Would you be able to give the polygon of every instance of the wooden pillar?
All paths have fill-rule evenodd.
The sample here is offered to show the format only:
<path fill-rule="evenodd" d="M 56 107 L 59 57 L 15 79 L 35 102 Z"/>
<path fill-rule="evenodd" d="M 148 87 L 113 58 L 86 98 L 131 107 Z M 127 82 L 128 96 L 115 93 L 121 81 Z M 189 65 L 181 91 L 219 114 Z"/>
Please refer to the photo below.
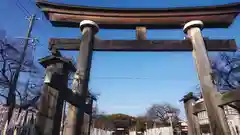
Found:
<path fill-rule="evenodd" d="M 91 107 L 89 114 L 90 118 L 89 119 L 88 134 L 89 135 L 90 135 L 92 124 L 92 115 L 93 103 L 93 99 L 94 98 L 90 97 L 90 103 L 89 103 Z"/>
<path fill-rule="evenodd" d="M 136 39 L 139 40 L 146 40 L 147 39 L 146 36 L 146 30 L 147 32 L 146 27 L 136 27 Z"/>
<path fill-rule="evenodd" d="M 193 48 L 195 55 L 195 60 L 198 72 L 198 78 L 199 78 L 202 91 L 202 93 L 206 107 L 207 112 L 210 124 L 212 134 L 215 135 L 229 135 L 231 134 L 228 126 L 224 112 L 222 108 L 218 107 L 217 103 L 217 99 L 216 97 L 217 91 L 212 79 L 212 71 L 205 46 L 205 45 L 201 32 L 202 27 L 203 29 L 203 25 L 202 21 L 191 21 L 184 25 L 184 31 L 188 36 L 192 42 Z"/>
<path fill-rule="evenodd" d="M 187 118 L 188 130 L 188 135 L 201 135 L 200 127 L 199 123 L 197 119 L 197 116 L 192 113 L 194 113 L 193 110 L 193 106 L 195 103 L 197 99 L 196 97 L 192 96 L 186 95 L 183 100 L 184 104 L 185 112 Z"/>
<path fill-rule="evenodd" d="M 58 95 L 56 107 L 55 112 L 53 126 L 53 135 L 58 135 L 60 134 L 61 124 L 62 117 L 62 113 L 64 113 L 66 112 L 63 112 L 64 98 L 64 96 L 63 91 L 58 91 Z M 69 69 L 65 68 L 66 66 L 62 63 L 58 63 L 57 66 L 58 71 L 62 72 L 63 73 L 62 75 L 58 75 L 58 78 L 57 78 L 55 83 L 58 85 L 61 85 L 61 87 L 66 88 L 68 87 L 68 75 L 70 71 Z"/>
<path fill-rule="evenodd" d="M 88 91 L 88 85 L 90 73 L 91 64 L 93 47 L 94 43 L 94 37 L 95 35 L 98 31 L 98 25 L 94 22 L 89 20 L 85 20 L 80 23 L 80 28 L 82 32 L 82 40 L 80 46 L 80 54 L 78 58 L 77 69 L 77 70 L 74 76 L 72 88 L 73 92 L 77 93 L 83 97 L 82 101 L 83 107 L 78 109 L 70 104 L 68 111 L 67 121 L 64 132 L 64 135 L 81 135 L 82 133 L 82 128 L 84 117 L 84 106 Z"/>
<path fill-rule="evenodd" d="M 71 70 L 74 70 L 72 64 L 65 59 L 63 58 L 53 56 L 49 56 L 40 60 L 40 62 L 45 68 L 46 66 L 46 74 L 44 80 L 44 86 L 43 93 L 41 97 L 39 109 L 39 112 L 37 116 L 37 124 L 38 130 L 40 133 L 40 135 L 59 135 L 60 133 L 61 122 L 64 97 L 63 91 L 54 89 L 55 88 L 50 87 L 49 83 L 53 86 L 59 85 L 58 86 L 63 88 L 67 88 L 68 80 L 68 75 Z M 71 66 L 72 68 L 69 67 Z"/>
<path fill-rule="evenodd" d="M 37 114 L 36 124 L 38 135 L 52 135 L 53 127 L 53 123 L 54 109 L 57 101 L 56 100 L 56 99 L 58 96 L 56 92 L 55 92 L 53 88 L 49 87 L 48 85 L 44 83 L 43 90 L 43 92 L 40 99 L 39 110 L 39 112 Z M 47 66 L 49 67 L 46 70 L 46 74 L 49 74 L 50 71 L 47 70 L 50 69 L 51 66 Z"/>

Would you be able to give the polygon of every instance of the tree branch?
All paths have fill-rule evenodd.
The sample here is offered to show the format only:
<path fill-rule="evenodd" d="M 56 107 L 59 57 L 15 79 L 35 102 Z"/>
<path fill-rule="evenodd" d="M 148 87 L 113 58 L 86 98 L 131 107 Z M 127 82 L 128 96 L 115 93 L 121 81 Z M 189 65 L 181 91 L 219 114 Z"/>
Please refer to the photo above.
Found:
<path fill-rule="evenodd" d="M 0 93 L 0 96 L 6 99 L 7 99 L 7 95 L 6 97 L 5 95 Z"/>
<path fill-rule="evenodd" d="M 21 92 L 20 94 L 19 90 L 15 89 L 17 90 L 15 90 L 17 94 L 18 95 L 20 100 L 20 104 L 21 104 L 23 99 L 22 100 Z"/>

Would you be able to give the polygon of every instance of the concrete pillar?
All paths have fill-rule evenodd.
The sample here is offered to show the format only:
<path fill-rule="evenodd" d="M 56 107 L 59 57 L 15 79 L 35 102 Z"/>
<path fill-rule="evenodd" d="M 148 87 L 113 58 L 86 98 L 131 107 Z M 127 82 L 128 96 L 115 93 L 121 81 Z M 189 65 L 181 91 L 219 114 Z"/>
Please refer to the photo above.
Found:
<path fill-rule="evenodd" d="M 217 100 L 216 96 L 217 92 L 216 87 L 213 83 L 212 76 L 212 71 L 205 46 L 201 31 L 203 28 L 203 22 L 198 20 L 194 21 L 191 21 L 184 25 L 184 32 L 187 34 L 191 41 L 193 46 L 193 51 L 195 55 L 194 59 L 195 59 L 196 64 L 198 73 L 198 78 L 199 78 L 202 91 L 202 94 L 204 99 L 209 120 L 212 134 L 215 135 L 229 135 L 231 134 L 228 126 L 224 112 L 217 104 Z"/>
<path fill-rule="evenodd" d="M 186 95 L 183 100 L 184 104 L 185 111 L 187 119 L 188 129 L 188 135 L 201 135 L 200 126 L 196 115 L 193 114 L 193 106 L 195 103 L 197 99 L 197 98 L 191 95 L 190 97 L 190 95 Z"/>

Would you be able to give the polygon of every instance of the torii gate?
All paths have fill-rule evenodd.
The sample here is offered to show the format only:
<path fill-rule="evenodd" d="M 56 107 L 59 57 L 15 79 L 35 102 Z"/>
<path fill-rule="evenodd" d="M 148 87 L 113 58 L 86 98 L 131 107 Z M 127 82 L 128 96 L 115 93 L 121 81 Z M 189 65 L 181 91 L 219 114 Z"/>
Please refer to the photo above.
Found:
<path fill-rule="evenodd" d="M 67 27 L 80 28 L 82 32 L 82 39 L 58 39 L 54 38 L 49 40 L 49 48 L 53 54 L 60 56 L 59 50 L 80 50 L 80 54 L 78 58 L 77 69 L 75 73 L 75 77 L 73 83 L 73 91 L 76 95 L 80 95 L 83 99 L 81 99 L 81 103 L 85 102 L 88 89 L 88 84 L 93 50 L 98 51 L 193 51 L 193 56 L 194 56 L 203 96 L 210 123 L 211 131 L 213 135 L 229 135 L 230 132 L 223 110 L 217 105 L 215 96 L 217 92 L 212 80 L 212 70 L 208 58 L 207 51 L 236 51 L 236 44 L 233 39 L 225 40 L 215 40 L 204 38 L 202 36 L 201 30 L 204 28 L 228 28 L 240 11 L 240 3 L 236 3 L 217 6 L 195 7 L 178 8 L 156 9 L 127 9 L 87 7 L 52 3 L 38 0 L 37 5 L 45 14 L 54 27 Z M 82 133 L 83 129 L 81 128 L 83 124 L 84 114 L 84 109 L 74 107 L 70 106 L 67 120 L 68 120 L 67 126 L 65 128 L 64 135 L 78 135 Z M 146 40 L 146 33 L 147 29 L 183 29 L 188 38 L 185 40 Z M 100 29 L 136 29 L 136 34 L 137 40 L 102 40 L 95 38 L 95 35 Z"/>

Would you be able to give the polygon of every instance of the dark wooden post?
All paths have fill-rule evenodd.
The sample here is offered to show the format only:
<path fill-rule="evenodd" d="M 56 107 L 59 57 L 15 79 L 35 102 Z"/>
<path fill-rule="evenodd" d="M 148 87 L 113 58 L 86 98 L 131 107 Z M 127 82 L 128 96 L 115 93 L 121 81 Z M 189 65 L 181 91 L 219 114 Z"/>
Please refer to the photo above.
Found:
<path fill-rule="evenodd" d="M 200 127 L 199 123 L 197 119 L 197 116 L 192 113 L 194 113 L 193 108 L 193 106 L 198 98 L 189 93 L 190 94 L 185 95 L 183 99 L 184 104 L 185 112 L 187 118 L 188 130 L 188 135 L 201 135 Z"/>
<path fill-rule="evenodd" d="M 146 27 L 136 27 L 136 39 L 139 40 L 146 40 L 147 39 L 146 34 L 146 30 L 147 32 Z"/>
<path fill-rule="evenodd" d="M 53 124 L 54 110 L 57 100 L 55 99 L 59 97 L 58 96 L 56 92 L 53 88 L 49 87 L 46 83 L 44 83 L 43 90 L 43 92 L 40 99 L 39 110 L 39 111 L 37 114 L 37 120 L 36 124 L 38 135 L 51 135 L 53 131 Z M 53 74 L 51 70 L 54 70 L 55 67 L 54 64 L 49 64 L 51 65 L 47 66 L 45 76 L 46 76 L 51 75 Z M 45 81 L 47 78 L 45 77 Z"/>
<path fill-rule="evenodd" d="M 85 20 L 80 23 L 80 28 L 82 32 L 82 40 L 80 46 L 80 54 L 78 58 L 77 69 L 77 70 L 74 76 L 72 90 L 76 93 L 77 93 L 83 97 L 82 101 L 83 107 L 85 107 L 84 106 L 88 91 L 88 85 L 90 73 L 91 64 L 93 47 L 94 43 L 94 37 L 95 35 L 98 31 L 98 25 L 94 22 L 89 20 Z M 84 108 L 81 108 L 77 109 L 77 108 L 71 105 L 70 104 L 68 111 L 67 121 L 64 132 L 64 135 L 81 135 L 82 133 L 82 128 L 84 117 Z"/>
<path fill-rule="evenodd" d="M 184 25 L 184 31 L 188 36 L 191 40 L 193 46 L 194 58 L 195 60 L 198 73 L 198 77 L 200 81 L 200 84 L 202 89 L 202 93 L 206 107 L 210 124 L 212 134 L 215 135 L 229 135 L 231 134 L 226 119 L 224 112 L 222 108 L 218 107 L 218 100 L 216 97 L 217 91 L 212 79 L 212 71 L 205 46 L 205 44 L 201 33 L 201 29 L 203 29 L 203 25 L 202 21 L 191 21 Z"/>
<path fill-rule="evenodd" d="M 61 124 L 62 112 L 64 98 L 64 94 L 61 93 L 64 91 L 60 91 L 53 88 L 48 85 L 50 84 L 54 86 L 55 85 L 61 85 L 58 87 L 62 87 L 67 88 L 68 80 L 68 75 L 70 71 L 74 71 L 74 67 L 72 63 L 66 59 L 59 57 L 51 56 L 50 56 L 40 59 L 40 63 L 46 68 L 46 71 L 44 81 L 43 93 L 41 97 L 39 108 L 39 112 L 37 118 L 37 127 L 40 135 L 59 135 L 60 131 Z"/>
<path fill-rule="evenodd" d="M 93 109 L 92 111 L 93 107 L 93 99 L 91 95 L 89 100 L 90 100 L 89 106 L 90 104 L 90 109 L 88 115 L 89 113 L 90 118 L 89 119 L 88 131 L 88 135 L 90 135 L 92 123 L 92 113 Z"/>

